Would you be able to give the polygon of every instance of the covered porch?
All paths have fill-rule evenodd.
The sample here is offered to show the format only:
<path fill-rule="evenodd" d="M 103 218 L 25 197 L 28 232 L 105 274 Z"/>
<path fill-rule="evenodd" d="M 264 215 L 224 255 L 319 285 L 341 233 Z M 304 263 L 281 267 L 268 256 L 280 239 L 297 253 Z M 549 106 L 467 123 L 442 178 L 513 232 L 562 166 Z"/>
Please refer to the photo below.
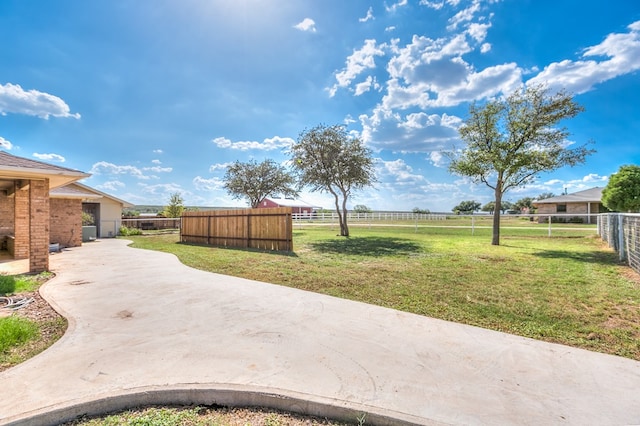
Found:
<path fill-rule="evenodd" d="M 51 189 L 68 184 L 89 175 L 79 171 L 65 168 L 0 152 L 0 263 L 4 260 L 20 260 L 28 262 L 28 272 L 35 273 L 47 271 L 49 267 L 50 200 L 49 195 Z M 6 265 L 13 262 L 3 262 L 6 268 L 14 268 L 27 262 Z"/>

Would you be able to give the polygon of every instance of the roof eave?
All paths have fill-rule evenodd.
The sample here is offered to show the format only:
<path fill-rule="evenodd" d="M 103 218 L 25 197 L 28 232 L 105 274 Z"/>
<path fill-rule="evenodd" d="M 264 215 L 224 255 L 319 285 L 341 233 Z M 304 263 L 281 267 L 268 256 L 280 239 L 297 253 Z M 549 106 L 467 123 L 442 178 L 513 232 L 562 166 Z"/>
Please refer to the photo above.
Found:
<path fill-rule="evenodd" d="M 0 178 L 9 179 L 19 179 L 40 180 L 49 179 L 49 189 L 54 189 L 58 187 L 66 185 L 76 181 L 90 176 L 90 174 L 82 172 L 64 171 L 55 171 L 43 169 L 26 168 L 9 166 L 3 166 L 0 172 Z"/>

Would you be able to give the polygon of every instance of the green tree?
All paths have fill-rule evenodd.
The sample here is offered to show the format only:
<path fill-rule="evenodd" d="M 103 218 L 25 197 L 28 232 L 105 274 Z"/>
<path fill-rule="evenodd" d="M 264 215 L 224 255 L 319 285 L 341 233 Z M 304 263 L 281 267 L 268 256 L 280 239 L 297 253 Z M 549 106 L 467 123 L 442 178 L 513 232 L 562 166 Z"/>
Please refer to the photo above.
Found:
<path fill-rule="evenodd" d="M 567 165 L 572 166 L 584 162 L 587 155 L 593 152 L 584 145 L 571 149 L 566 148 L 566 139 L 569 134 L 565 127 L 556 127 L 562 120 L 576 116 L 584 109 L 574 102 L 572 96 L 563 91 L 552 93 L 542 86 L 534 86 L 516 92 L 504 99 L 493 100 L 480 107 L 475 103 L 470 107 L 469 116 L 459 130 L 461 139 L 466 143 L 466 147 L 458 153 L 447 153 L 451 160 L 449 171 L 455 174 L 472 178 L 477 183 L 483 183 L 493 190 L 495 198 L 496 208 L 493 215 L 493 226 L 492 245 L 500 245 L 500 213 L 503 195 L 510 189 L 530 183 L 536 179 L 540 173 L 552 171 Z"/>
<path fill-rule="evenodd" d="M 469 200 L 467 201 L 463 201 L 452 209 L 453 212 L 457 214 L 470 214 L 481 209 L 481 203 L 477 202 L 473 200 Z"/>
<path fill-rule="evenodd" d="M 542 193 L 536 197 L 536 200 L 541 200 L 555 197 L 555 194 L 551 192 L 546 192 Z"/>
<path fill-rule="evenodd" d="M 495 201 L 491 201 L 482 206 L 481 209 L 482 211 L 487 212 L 491 214 L 495 211 Z"/>
<path fill-rule="evenodd" d="M 509 201 L 502 201 L 501 203 L 500 210 L 503 214 L 507 212 L 508 210 L 512 210 L 516 208 L 515 204 Z"/>
<path fill-rule="evenodd" d="M 515 202 L 517 203 L 514 204 L 514 208 L 522 212 L 524 209 L 528 209 L 531 212 L 535 210 L 534 206 L 533 205 L 533 198 L 529 197 L 525 197 Z"/>
<path fill-rule="evenodd" d="M 372 212 L 371 208 L 365 205 L 356 205 L 355 207 L 354 205 L 353 211 L 357 213 L 368 213 Z"/>
<path fill-rule="evenodd" d="M 228 167 L 224 177 L 224 189 L 236 199 L 247 198 L 252 208 L 257 208 L 264 199 L 269 196 L 280 195 L 287 197 L 294 197 L 298 195 L 294 176 L 287 172 L 284 167 L 279 165 L 273 160 L 267 159 L 258 164 L 254 159 L 245 163 L 237 161 Z"/>
<path fill-rule="evenodd" d="M 501 210 L 500 210 L 503 214 L 509 210 L 512 210 L 516 208 L 516 204 L 512 203 L 509 201 L 502 201 L 501 206 Z M 480 210 L 483 211 L 490 213 L 488 214 L 493 214 L 495 210 L 495 201 L 491 201 L 483 205 Z"/>
<path fill-rule="evenodd" d="M 182 217 L 181 216 L 185 208 L 183 204 L 184 201 L 179 192 L 177 192 L 170 195 L 169 201 L 168 205 L 164 207 L 164 209 L 161 214 L 165 217 L 172 218 Z"/>
<path fill-rule="evenodd" d="M 428 209 L 422 209 L 418 207 L 414 207 L 412 211 L 413 213 L 418 214 L 430 214 L 430 210 Z"/>
<path fill-rule="evenodd" d="M 612 211 L 625 212 L 640 212 L 640 166 L 634 165 L 623 165 L 618 172 L 611 175 L 608 183 L 602 192 L 602 202 L 605 207 Z"/>
<path fill-rule="evenodd" d="M 340 125 L 327 126 L 319 125 L 311 129 L 303 131 L 299 136 L 297 142 L 291 147 L 292 164 L 298 176 L 300 184 L 310 186 L 313 191 L 327 192 L 333 195 L 340 225 L 340 235 L 348 237 L 349 231 L 347 220 L 347 201 L 353 192 L 371 185 L 375 180 L 374 162 L 371 151 L 363 143 L 360 139 L 349 137 L 344 126 Z"/>
<path fill-rule="evenodd" d="M 140 212 L 138 210 L 124 209 L 122 212 L 122 217 L 138 217 L 140 216 Z"/>

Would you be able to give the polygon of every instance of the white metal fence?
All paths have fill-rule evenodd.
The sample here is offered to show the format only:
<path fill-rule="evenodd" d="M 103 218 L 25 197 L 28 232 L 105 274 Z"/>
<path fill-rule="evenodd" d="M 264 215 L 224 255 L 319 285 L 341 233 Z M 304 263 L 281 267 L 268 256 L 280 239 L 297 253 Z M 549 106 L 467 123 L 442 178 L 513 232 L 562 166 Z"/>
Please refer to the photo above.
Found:
<path fill-rule="evenodd" d="M 604 241 L 619 254 L 620 260 L 626 261 L 631 268 L 640 273 L 640 214 L 607 213 L 598 216 L 598 233 Z"/>
<path fill-rule="evenodd" d="M 347 217 L 348 222 L 371 221 L 421 221 L 446 220 L 447 215 L 438 213 L 431 214 L 427 214 L 407 212 L 370 212 L 366 213 L 348 212 Z M 323 223 L 338 223 L 338 214 L 335 212 L 314 212 L 312 213 L 293 214 L 293 220 L 315 221 Z"/>
<path fill-rule="evenodd" d="M 420 228 L 458 228 L 469 229 L 470 233 L 474 234 L 476 230 L 492 227 L 493 216 L 489 214 L 457 215 L 450 213 L 432 213 L 428 214 L 408 212 L 372 212 L 366 213 L 348 212 L 348 224 L 355 226 L 400 226 L 415 227 L 416 231 Z M 533 214 L 529 215 L 519 214 L 503 214 L 501 220 L 501 229 L 538 229 L 549 236 L 556 234 L 560 231 L 595 232 L 595 226 L 591 225 L 596 223 L 598 215 L 576 214 Z M 145 217 L 143 218 L 128 218 L 122 219 L 122 225 L 131 228 L 136 228 L 144 230 L 180 229 L 180 218 L 165 218 Z M 321 225 L 338 226 L 339 220 L 336 212 L 315 212 L 303 214 L 293 214 L 292 217 L 295 228 L 300 228 L 306 225 Z"/>

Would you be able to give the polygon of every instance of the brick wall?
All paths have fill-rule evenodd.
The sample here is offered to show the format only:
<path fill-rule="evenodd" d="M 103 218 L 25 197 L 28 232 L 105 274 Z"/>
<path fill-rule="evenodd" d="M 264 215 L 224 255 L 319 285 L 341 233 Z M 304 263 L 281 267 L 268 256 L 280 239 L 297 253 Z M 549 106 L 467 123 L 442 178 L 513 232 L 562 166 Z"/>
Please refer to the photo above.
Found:
<path fill-rule="evenodd" d="M 49 241 L 50 215 L 49 192 L 49 179 L 43 180 L 32 180 L 30 184 L 30 189 L 29 193 L 30 197 L 30 251 L 29 255 L 30 265 L 30 272 L 34 273 L 47 271 L 49 267 Z"/>
<path fill-rule="evenodd" d="M 14 255 L 15 259 L 24 259 L 29 258 L 30 211 L 29 210 L 29 196 L 30 186 L 29 181 L 16 181 L 16 186 L 14 196 L 14 234 L 15 238 L 14 245 Z"/>
<path fill-rule="evenodd" d="M 587 203 L 566 203 L 567 209 L 566 213 L 569 214 L 584 214 L 588 213 L 588 207 Z"/>
<path fill-rule="evenodd" d="M 8 197 L 4 192 L 0 192 L 0 241 L 4 239 L 5 236 L 14 235 L 14 212 L 15 208 L 14 203 L 14 196 Z"/>
<path fill-rule="evenodd" d="M 63 247 L 74 247 L 82 245 L 82 201 L 79 199 L 64 199 L 52 198 L 50 201 L 50 243 L 58 243 Z"/>

